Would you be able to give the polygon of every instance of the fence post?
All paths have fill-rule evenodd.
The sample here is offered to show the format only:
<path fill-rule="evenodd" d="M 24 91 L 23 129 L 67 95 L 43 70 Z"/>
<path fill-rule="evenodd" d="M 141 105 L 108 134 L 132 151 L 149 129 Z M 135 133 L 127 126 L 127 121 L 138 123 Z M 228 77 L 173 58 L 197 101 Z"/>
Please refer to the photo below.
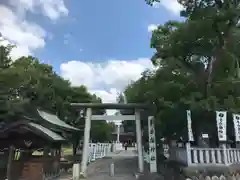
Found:
<path fill-rule="evenodd" d="M 186 144 L 186 148 L 187 160 L 187 164 L 189 167 L 192 163 L 191 151 L 191 147 L 190 142 L 188 142 Z"/>
<path fill-rule="evenodd" d="M 96 159 L 96 144 L 94 142 L 93 149 L 93 161 L 97 160 Z"/>
<path fill-rule="evenodd" d="M 224 164 L 227 165 L 229 164 L 227 156 L 227 150 L 225 142 L 223 145 L 222 143 L 223 152 Z"/>
<path fill-rule="evenodd" d="M 107 145 L 108 144 L 104 143 L 104 158 L 106 156 L 107 150 Z"/>
<path fill-rule="evenodd" d="M 95 159 L 98 159 L 98 145 L 99 144 L 95 143 Z"/>
<path fill-rule="evenodd" d="M 100 145 L 100 158 L 102 158 L 102 142 Z"/>
<path fill-rule="evenodd" d="M 115 169 L 113 161 L 110 165 L 110 176 L 114 176 L 115 172 Z"/>

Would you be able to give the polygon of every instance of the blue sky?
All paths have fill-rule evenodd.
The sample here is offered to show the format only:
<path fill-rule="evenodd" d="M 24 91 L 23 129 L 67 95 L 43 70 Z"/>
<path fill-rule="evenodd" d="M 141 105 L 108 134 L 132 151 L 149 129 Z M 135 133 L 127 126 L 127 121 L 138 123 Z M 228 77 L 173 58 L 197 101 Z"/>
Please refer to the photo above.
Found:
<path fill-rule="evenodd" d="M 149 57 L 153 54 L 153 50 L 150 47 L 150 33 L 148 33 L 147 28 L 149 24 L 160 24 L 169 19 L 178 18 L 164 8 L 153 8 L 146 5 L 144 0 L 118 1 L 107 0 L 103 1 L 77 1 L 75 0 L 70 3 L 66 3 L 66 5 L 69 9 L 69 18 L 74 18 L 74 21 L 69 20 L 68 23 L 66 19 L 64 24 L 53 25 L 49 30 L 53 32 L 55 39 L 46 46 L 49 50 L 38 53 L 39 58 L 42 56 L 47 59 L 50 58 L 53 63 L 57 62 L 59 67 L 59 61 L 65 61 L 71 59 L 80 59 L 84 61 L 102 61 L 114 58 L 119 59 L 135 59 L 139 57 Z M 69 36 L 67 38 L 69 42 L 68 45 L 63 44 L 64 38 L 65 36 Z"/>
<path fill-rule="evenodd" d="M 136 80 L 146 68 L 153 68 L 149 59 L 155 51 L 150 46 L 151 29 L 158 24 L 162 24 L 169 20 L 176 20 L 180 19 L 178 15 L 180 7 L 175 0 L 163 0 L 161 4 L 156 4 L 154 8 L 145 4 L 144 0 L 121 0 L 85 1 L 73 0 L 69 1 L 59 0 L 55 0 L 54 3 L 48 0 L 20 0 L 16 4 L 15 0 L 11 0 L 6 3 L 0 3 L 0 31 L 5 39 L 9 42 L 16 44 L 18 48 L 13 53 L 13 57 L 31 54 L 37 57 L 42 61 L 51 64 L 58 73 L 66 79 L 70 80 L 74 86 L 85 84 L 91 92 L 95 93 L 103 98 L 107 102 L 111 102 L 115 101 L 117 93 L 123 90 L 126 85 L 132 80 Z"/>

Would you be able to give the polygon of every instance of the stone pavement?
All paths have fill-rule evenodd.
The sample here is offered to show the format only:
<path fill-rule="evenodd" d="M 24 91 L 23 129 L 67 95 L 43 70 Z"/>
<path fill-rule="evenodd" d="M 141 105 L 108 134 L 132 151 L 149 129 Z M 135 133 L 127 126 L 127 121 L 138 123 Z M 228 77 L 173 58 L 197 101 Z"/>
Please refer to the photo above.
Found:
<path fill-rule="evenodd" d="M 109 154 L 108 156 L 98 160 L 88 165 L 87 172 L 87 179 L 85 180 L 134 180 L 136 179 L 135 175 L 138 171 L 138 166 L 137 155 L 135 149 L 131 148 L 130 147 L 127 151 L 123 150 L 118 152 Z M 57 179 L 58 180 L 72 180 L 71 174 L 67 174 L 69 175 L 62 176 Z M 115 171 L 114 177 L 110 176 L 110 166 L 113 162 L 114 164 L 115 169 L 114 173 Z"/>
<path fill-rule="evenodd" d="M 117 153 L 110 154 L 109 156 L 93 163 L 88 166 L 87 175 L 87 180 L 134 180 L 136 179 L 135 175 L 138 171 L 137 156 L 136 152 L 132 149 L 130 149 L 126 151 L 124 150 Z M 115 168 L 114 175 L 112 178 L 110 175 L 110 166 L 113 162 Z"/>

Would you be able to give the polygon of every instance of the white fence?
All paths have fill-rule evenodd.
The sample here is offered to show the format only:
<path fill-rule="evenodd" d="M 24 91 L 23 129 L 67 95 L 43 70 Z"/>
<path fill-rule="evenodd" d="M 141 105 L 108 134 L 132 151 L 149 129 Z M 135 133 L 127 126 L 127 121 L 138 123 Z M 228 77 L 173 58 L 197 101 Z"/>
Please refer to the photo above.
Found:
<path fill-rule="evenodd" d="M 173 147 L 169 149 L 170 153 L 169 160 L 175 160 L 180 162 L 185 163 L 189 166 L 200 166 L 198 165 L 205 166 L 227 166 L 235 164 L 240 164 L 240 149 L 234 148 L 202 148 L 186 146 L 186 147 L 179 148 L 177 147 Z M 149 163 L 150 161 L 148 152 L 143 151 L 144 161 L 148 162 Z"/>
<path fill-rule="evenodd" d="M 201 165 L 222 165 L 226 166 L 234 164 L 239 164 L 240 162 L 240 149 L 230 148 L 224 149 L 226 148 L 201 148 L 189 147 L 191 148 L 187 148 L 188 166 Z"/>
<path fill-rule="evenodd" d="M 120 151 L 124 149 L 122 143 L 116 143 L 114 144 L 114 148 L 116 151 Z"/>
<path fill-rule="evenodd" d="M 174 147 L 170 148 L 170 160 L 175 160 L 186 164 L 189 166 L 207 165 L 216 166 L 228 166 L 234 164 L 240 164 L 240 149 L 236 148 L 224 148 L 226 147 L 220 148 L 206 148 L 192 147 L 188 144 L 187 143 L 186 147 L 178 148 L 179 147 Z"/>
<path fill-rule="evenodd" d="M 89 143 L 89 147 L 88 162 L 95 161 L 97 159 L 107 156 L 110 152 L 114 152 L 123 150 L 122 143 L 118 143 L 114 142 L 116 143 Z M 81 154 L 82 152 L 82 146 L 80 146 L 77 150 L 77 154 Z"/>
<path fill-rule="evenodd" d="M 88 162 L 95 161 L 97 159 L 99 159 L 106 156 L 107 155 L 111 152 L 111 148 L 113 144 L 107 143 L 90 143 L 89 145 L 89 149 Z"/>
<path fill-rule="evenodd" d="M 92 162 L 96 160 L 104 157 L 108 155 L 109 155 L 110 152 L 114 151 L 114 144 L 112 143 L 89 143 L 88 156 L 88 163 Z M 73 174 L 73 179 L 79 179 L 80 169 L 80 165 L 79 163 L 75 163 L 73 166 L 72 170 Z M 82 154 L 81 148 L 80 146 L 77 150 L 78 155 L 79 154 Z"/>
<path fill-rule="evenodd" d="M 178 160 L 185 163 L 185 162 L 189 165 L 187 166 L 204 165 L 222 165 L 227 166 L 225 165 L 239 164 L 240 162 L 240 149 L 232 148 L 202 148 L 192 147 L 186 146 L 186 148 L 175 148 L 171 150 L 170 157 L 172 159 Z M 107 156 L 110 152 L 122 149 L 119 144 L 101 143 L 90 143 L 89 148 L 89 155 L 88 162 L 94 161 L 97 159 Z M 145 161 L 149 163 L 149 155 L 148 153 L 144 151 L 143 153 L 144 159 Z"/>

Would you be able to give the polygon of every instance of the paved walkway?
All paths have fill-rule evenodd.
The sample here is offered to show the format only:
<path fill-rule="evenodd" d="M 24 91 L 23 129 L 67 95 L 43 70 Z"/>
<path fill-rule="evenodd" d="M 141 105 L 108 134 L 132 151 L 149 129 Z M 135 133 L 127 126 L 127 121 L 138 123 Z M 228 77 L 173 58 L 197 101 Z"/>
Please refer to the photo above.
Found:
<path fill-rule="evenodd" d="M 126 151 L 125 150 L 116 152 L 117 153 L 110 153 L 108 156 L 98 160 L 88 165 L 87 172 L 87 180 L 134 180 L 136 179 L 135 175 L 138 171 L 138 164 L 136 151 L 131 148 Z M 58 178 L 57 180 L 72 180 L 71 174 L 64 176 Z M 114 177 L 110 176 L 110 166 L 113 162 L 114 164 L 115 169 L 114 173 Z"/>
<path fill-rule="evenodd" d="M 136 152 L 132 149 L 130 149 L 126 151 L 119 151 L 121 152 L 111 154 L 107 157 L 97 161 L 89 165 L 87 172 L 87 180 L 134 180 L 136 179 L 135 174 L 138 170 L 137 157 Z M 110 166 L 113 162 L 115 168 L 114 175 L 112 178 L 110 175 Z"/>

